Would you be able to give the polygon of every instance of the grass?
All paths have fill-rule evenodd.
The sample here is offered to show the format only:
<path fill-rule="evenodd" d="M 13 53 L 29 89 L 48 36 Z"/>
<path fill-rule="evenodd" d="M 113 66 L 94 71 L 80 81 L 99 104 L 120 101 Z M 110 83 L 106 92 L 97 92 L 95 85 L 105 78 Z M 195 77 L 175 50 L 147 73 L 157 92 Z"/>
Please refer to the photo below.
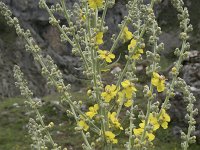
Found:
<path fill-rule="evenodd" d="M 28 134 L 26 126 L 28 122 L 29 117 L 33 117 L 33 113 L 25 107 L 23 98 L 18 97 L 16 98 L 12 98 L 6 99 L 0 102 L 0 150 L 25 150 L 30 149 L 31 140 Z M 45 104 L 40 111 L 40 112 L 46 116 L 45 120 L 46 124 L 52 121 L 55 123 L 55 128 L 51 132 L 53 139 L 60 145 L 69 149 L 77 150 L 81 148 L 82 139 L 78 132 L 74 132 L 75 123 L 73 118 L 68 116 L 64 111 L 61 111 L 59 106 L 54 103 L 59 99 L 59 95 L 49 95 L 51 96 L 44 97 L 43 100 Z M 180 139 L 172 135 L 172 128 L 165 130 L 161 129 L 156 132 L 155 146 L 154 150 L 180 150 Z M 119 138 L 120 143 L 120 147 L 114 148 L 114 150 L 124 150 L 123 143 L 128 139 L 124 135 L 120 135 Z M 87 97 L 80 93 L 74 93 L 73 95 L 76 100 L 83 100 L 87 104 L 86 98 Z M 195 144 L 191 146 L 191 150 L 196 150 L 200 149 L 200 145 Z"/>
<path fill-rule="evenodd" d="M 14 103 L 18 103 L 20 105 L 19 106 L 23 103 L 23 99 L 19 98 L 10 98 L 12 99 L 7 99 L 0 103 L 0 149 L 3 150 L 24 150 L 29 149 L 29 146 L 31 142 L 29 136 L 28 138 L 27 132 L 24 128 L 26 124 L 28 121 L 28 117 L 26 117 L 24 116 L 25 112 L 26 112 L 24 107 L 16 108 L 18 107 L 13 106 Z"/>

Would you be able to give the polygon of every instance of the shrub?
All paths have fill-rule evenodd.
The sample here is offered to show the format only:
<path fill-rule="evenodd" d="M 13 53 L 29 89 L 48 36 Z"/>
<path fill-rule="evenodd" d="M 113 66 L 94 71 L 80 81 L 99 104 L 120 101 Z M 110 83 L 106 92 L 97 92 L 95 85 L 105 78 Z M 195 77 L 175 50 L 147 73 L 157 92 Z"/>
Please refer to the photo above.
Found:
<path fill-rule="evenodd" d="M 119 25 L 120 31 L 111 37 L 113 42 L 112 47 L 108 50 L 103 49 L 104 36 L 108 28 L 105 22 L 106 11 L 115 4 L 115 0 L 84 0 L 74 4 L 73 11 L 66 8 L 65 0 L 61 0 L 55 5 L 48 7 L 45 0 L 40 0 L 39 5 L 42 9 L 46 9 L 49 14 L 49 23 L 53 26 L 57 27 L 60 32 L 60 38 L 62 42 L 67 42 L 71 44 L 73 54 L 81 57 L 83 73 L 89 80 L 92 88 L 87 91 L 88 98 L 93 104 L 85 113 L 81 108 L 82 102 L 74 101 L 69 91 L 71 85 L 65 85 L 60 71 L 50 56 L 42 56 L 40 48 L 33 39 L 29 30 L 25 30 L 21 27 L 17 18 L 12 16 L 11 12 L 3 2 L 0 2 L 0 7 L 1 13 L 5 18 L 9 26 L 13 26 L 16 30 L 16 33 L 26 41 L 25 49 L 33 55 L 35 61 L 41 65 L 42 69 L 41 73 L 47 80 L 48 84 L 54 86 L 62 96 L 60 102 L 65 107 L 67 112 L 74 116 L 77 126 L 75 130 L 81 134 L 84 140 L 83 149 L 96 149 L 97 145 L 106 150 L 110 150 L 115 145 L 119 144 L 118 133 L 125 133 L 128 138 L 124 145 L 126 149 L 147 149 L 153 146 L 155 134 L 160 128 L 167 129 L 171 119 L 167 111 L 170 107 L 170 100 L 175 94 L 175 88 L 182 93 L 187 104 L 187 113 L 185 119 L 187 119 L 189 124 L 187 133 L 181 132 L 182 143 L 181 145 L 184 150 L 188 149 L 190 143 L 195 143 L 195 136 L 191 136 L 195 129 L 195 121 L 194 117 L 199 112 L 194 107 L 195 98 L 189 89 L 185 81 L 178 76 L 182 66 L 182 61 L 187 58 L 190 45 L 187 40 L 189 39 L 188 33 L 193 30 L 190 23 L 188 11 L 182 0 L 171 0 L 172 4 L 177 10 L 180 23 L 180 37 L 182 44 L 180 48 L 176 48 L 174 52 L 178 59 L 169 73 L 169 79 L 160 74 L 160 51 L 164 50 L 164 44 L 159 42 L 159 37 L 162 33 L 160 28 L 157 23 L 153 8 L 156 3 L 159 4 L 160 0 L 151 0 L 150 4 L 144 4 L 142 0 L 130 0 L 127 5 L 127 10 L 128 14 Z M 28 87 L 28 83 L 24 78 L 23 74 L 18 66 L 14 66 L 14 75 L 16 79 L 16 86 L 20 88 L 22 96 L 25 96 L 30 107 L 35 111 L 36 119 L 30 119 L 28 126 L 33 142 L 32 147 L 36 149 L 62 149 L 59 145 L 54 142 L 49 131 L 55 125 L 52 121 L 46 126 L 39 111 L 39 107 L 41 107 L 41 101 L 37 102 L 33 100 L 33 94 Z M 103 74 L 111 68 L 117 61 L 114 51 L 118 45 L 126 42 L 128 43 L 126 61 L 122 71 L 116 72 L 113 80 L 107 86 L 103 81 Z M 146 70 L 146 74 L 150 79 L 143 88 L 138 88 L 139 81 L 136 75 L 137 70 L 136 67 L 145 58 L 149 61 Z M 141 103 L 137 98 L 137 93 L 142 93 L 144 101 L 146 101 L 146 109 L 140 107 L 135 103 Z M 60 20 L 56 19 L 55 13 L 58 13 L 66 19 L 68 25 L 60 25 Z M 126 110 L 126 115 L 129 119 L 129 124 L 123 125 L 121 121 L 124 114 L 121 110 Z M 159 100 L 160 93 L 165 97 L 163 101 Z M 70 106 L 70 110 L 67 110 L 66 104 Z M 147 40 L 143 39 L 146 34 Z M 140 120 L 138 125 L 136 119 Z M 132 27 L 133 32 L 129 31 Z"/>

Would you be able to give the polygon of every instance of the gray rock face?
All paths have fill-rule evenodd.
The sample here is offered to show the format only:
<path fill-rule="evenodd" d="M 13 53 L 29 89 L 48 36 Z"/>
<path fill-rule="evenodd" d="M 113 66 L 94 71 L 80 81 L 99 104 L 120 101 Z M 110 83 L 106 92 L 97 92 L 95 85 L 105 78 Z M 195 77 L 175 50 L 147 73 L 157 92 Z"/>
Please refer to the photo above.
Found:
<path fill-rule="evenodd" d="M 39 0 L 1 0 L 4 2 L 10 7 L 14 15 L 20 19 L 20 22 L 24 28 L 29 28 L 37 42 L 43 50 L 44 55 L 49 54 L 55 61 L 58 66 L 64 74 L 64 78 L 67 83 L 79 84 L 81 72 L 76 69 L 80 67 L 81 63 L 76 57 L 71 56 L 71 46 L 68 44 L 63 44 L 60 42 L 59 35 L 58 31 L 48 23 L 48 15 L 46 11 L 39 8 L 38 5 Z M 18 64 L 22 69 L 30 83 L 30 87 L 37 96 L 42 96 L 50 93 L 55 90 L 47 88 L 45 80 L 40 73 L 40 65 L 34 63 L 33 58 L 29 53 L 25 52 L 24 47 L 24 43 L 22 39 L 18 38 L 13 29 L 8 27 L 4 21 L 4 20 L 0 15 L 0 97 L 6 97 L 15 96 L 19 94 L 17 87 L 15 89 L 12 69 L 14 64 Z M 155 10 L 158 20 L 159 24 L 163 29 L 163 33 L 160 39 L 166 44 L 166 48 L 165 55 L 171 54 L 175 47 L 180 45 L 178 38 L 178 25 L 176 17 L 176 13 L 170 4 L 169 0 L 164 0 L 161 5 L 155 6 Z M 120 23 L 123 18 L 123 16 L 127 14 L 125 6 L 128 0 L 117 0 L 114 8 L 108 10 L 106 20 L 107 24 L 110 29 L 107 34 L 106 37 L 110 37 L 113 33 L 117 33 L 119 30 L 116 24 Z M 199 22 L 194 19 L 193 15 L 200 14 L 200 9 L 196 9 L 193 12 L 193 8 L 200 7 L 199 0 L 188 1 L 190 0 L 185 0 L 190 12 L 191 16 L 191 20 L 194 26 L 195 31 L 192 35 L 191 41 L 195 50 L 199 42 L 197 37 L 200 32 L 195 32 L 199 30 Z M 71 9 L 73 5 L 77 0 L 67 0 L 67 6 Z M 105 47 L 110 47 L 110 39 L 106 38 L 105 43 Z M 47 4 L 50 5 L 56 2 L 58 0 L 47 0 Z M 196 87 L 197 82 L 190 82 Z M 184 78 L 186 78 L 188 74 L 184 74 Z M 145 2 L 149 2 L 149 0 L 145 0 Z M 189 78 L 185 80 L 193 80 Z"/>
<path fill-rule="evenodd" d="M 27 29 L 30 29 L 34 37 L 39 45 L 43 50 L 44 55 L 50 55 L 54 60 L 63 73 L 63 75 L 65 82 L 79 85 L 80 81 L 81 72 L 76 69 L 80 67 L 81 63 L 78 58 L 71 55 L 71 46 L 68 44 L 63 44 L 60 42 L 59 33 L 56 28 L 49 25 L 48 14 L 45 10 L 41 10 L 38 6 L 39 0 L 3 0 L 10 8 L 12 11 L 14 16 L 18 17 L 22 26 Z M 22 69 L 26 77 L 29 82 L 29 86 L 32 91 L 38 96 L 42 96 L 50 93 L 55 90 L 47 87 L 45 80 L 40 73 L 40 65 L 34 63 L 33 58 L 30 53 L 25 52 L 24 43 L 22 39 L 18 38 L 15 33 L 14 29 L 9 28 L 6 24 L 2 16 L 0 16 L 0 97 L 7 97 L 19 95 L 19 91 L 14 84 L 13 71 L 12 71 L 14 64 L 18 64 Z M 120 23 L 125 13 L 125 1 L 118 1 L 115 8 L 111 11 L 109 9 L 107 20 L 109 26 Z M 77 0 L 67 0 L 67 7 L 71 10 L 73 5 Z M 53 0 L 47 0 L 48 5 L 54 4 L 57 1 Z M 116 25 L 108 35 L 119 30 Z M 109 42 L 106 43 L 106 45 L 109 46 Z"/>
<path fill-rule="evenodd" d="M 3 0 L 11 9 L 14 15 L 19 18 L 21 25 L 25 28 L 30 29 L 34 37 L 43 50 L 44 55 L 49 54 L 55 61 L 58 66 L 63 72 L 65 81 L 69 83 L 79 83 L 79 80 L 75 76 L 80 75 L 80 72 L 73 68 L 78 68 L 80 65 L 80 61 L 76 57 L 70 56 L 71 52 L 71 47 L 67 44 L 63 45 L 60 41 L 59 34 L 56 28 L 49 25 L 48 20 L 48 15 L 45 10 L 41 10 L 38 6 L 38 0 L 33 1 L 31 0 Z M 26 77 L 29 82 L 29 87 L 36 95 L 41 96 L 48 94 L 54 91 L 52 88 L 47 87 L 45 79 L 41 76 L 40 71 L 40 65 L 35 63 L 31 54 L 26 52 L 24 46 L 24 41 L 18 37 L 13 29 L 8 27 L 2 16 L 0 16 L 0 97 L 7 97 L 19 95 L 19 90 L 15 87 L 14 83 L 13 72 L 12 70 L 15 63 L 20 66 Z M 68 5 L 69 3 L 72 7 L 73 1 L 69 1 Z M 48 1 L 48 4 L 53 4 L 53 1 Z"/>
<path fill-rule="evenodd" d="M 184 66 L 182 72 L 182 76 L 184 80 L 185 80 L 187 84 L 191 86 L 191 90 L 195 95 L 197 99 L 200 97 L 200 51 L 191 51 L 188 60 L 184 62 Z"/>
<path fill-rule="evenodd" d="M 191 51 L 189 55 L 189 58 L 183 63 L 184 65 L 181 72 L 180 76 L 182 76 L 182 77 L 190 87 L 191 88 L 191 92 L 195 95 L 196 99 L 195 108 L 198 108 L 200 111 L 200 105 L 199 101 L 200 95 L 200 57 L 200 51 Z M 186 108 L 187 104 L 185 103 L 183 99 L 182 94 L 177 92 L 175 97 L 169 102 L 171 102 L 170 115 L 174 124 L 176 125 L 173 130 L 176 131 L 175 135 L 179 135 L 177 133 L 181 131 L 176 129 L 180 128 L 186 130 L 187 124 L 187 120 L 184 119 L 186 114 Z M 200 141 L 200 119 L 200 115 L 197 115 L 196 118 L 197 123 L 196 124 L 196 132 L 194 133 L 197 137 L 198 144 Z"/>

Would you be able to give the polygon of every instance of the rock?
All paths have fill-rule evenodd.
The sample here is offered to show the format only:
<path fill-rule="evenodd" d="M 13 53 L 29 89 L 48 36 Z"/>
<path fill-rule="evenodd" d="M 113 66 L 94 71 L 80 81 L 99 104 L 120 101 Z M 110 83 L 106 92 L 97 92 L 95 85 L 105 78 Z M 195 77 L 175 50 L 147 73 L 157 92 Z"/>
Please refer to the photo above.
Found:
<path fill-rule="evenodd" d="M 117 66 L 118 67 L 113 68 L 111 72 L 111 74 L 115 74 L 120 72 L 121 70 L 121 68 Z"/>
<path fill-rule="evenodd" d="M 19 108 L 20 107 L 18 103 L 14 103 L 12 106 L 16 108 Z"/>
<path fill-rule="evenodd" d="M 193 91 L 195 96 L 197 97 L 195 98 L 199 98 L 200 96 L 200 91 L 199 93 L 200 89 L 200 51 L 190 51 L 188 60 L 184 61 L 184 64 L 181 75 L 186 82 L 187 84 L 191 86 L 191 90 Z"/>
<path fill-rule="evenodd" d="M 199 96 L 200 98 L 200 75 L 199 77 L 200 69 L 200 51 L 191 51 L 187 60 L 182 63 L 184 64 L 181 72 L 180 75 L 186 82 L 190 87 L 192 93 L 193 93 L 197 100 L 194 105 L 196 109 L 197 108 L 200 109 Z M 170 100 L 171 106 L 170 110 L 169 110 L 172 121 L 176 126 L 186 130 L 188 125 L 188 123 L 186 119 L 185 121 L 186 109 L 187 103 L 184 102 L 183 97 L 181 93 L 177 92 L 175 97 Z M 196 121 L 196 130 L 195 135 L 200 133 L 200 125 L 199 127 L 200 121 L 200 115 L 198 115 L 195 117 Z M 198 141 L 200 141 L 200 137 L 198 134 Z"/>
<path fill-rule="evenodd" d="M 19 18 L 21 26 L 30 29 L 37 42 L 43 50 L 43 55 L 50 55 L 54 60 L 63 73 L 64 78 L 66 83 L 78 84 L 80 87 L 80 82 L 83 75 L 82 75 L 80 67 L 81 63 L 77 58 L 71 55 L 71 46 L 68 44 L 63 44 L 60 42 L 58 30 L 50 25 L 48 20 L 49 16 L 46 10 L 40 9 L 38 5 L 39 0 L 1 0 L 9 6 L 15 16 Z M 14 64 L 18 64 L 21 68 L 29 82 L 29 86 L 36 96 L 43 96 L 51 93 L 56 90 L 53 88 L 49 88 L 46 84 L 46 80 L 40 75 L 41 68 L 39 64 L 33 62 L 33 57 L 28 53 L 24 51 L 24 41 L 18 37 L 13 29 L 7 26 L 3 18 L 0 15 L 0 86 L 0 97 L 9 97 L 19 95 L 19 90 L 15 87 L 12 68 Z M 163 33 L 160 38 L 166 45 L 166 50 L 163 54 L 171 54 L 175 47 L 180 45 L 178 38 L 179 31 L 178 28 L 178 23 L 175 10 L 170 3 L 169 0 L 165 0 L 160 4 L 155 6 L 155 12 L 160 26 L 162 27 Z M 123 18 L 127 13 L 125 5 L 129 1 L 125 0 L 116 0 L 116 4 L 112 9 L 108 9 L 106 20 L 106 24 L 110 29 L 104 37 L 105 43 L 104 48 L 109 49 L 112 44 L 110 38 L 113 33 L 118 33 L 119 31 L 117 24 L 121 22 Z M 199 7 L 199 0 L 192 0 L 194 1 L 185 0 L 187 6 L 189 6 L 189 12 L 191 15 L 191 21 L 194 27 L 194 31 L 191 36 L 192 48 L 197 49 L 200 34 L 200 21 L 195 18 L 200 14 L 200 9 L 194 9 Z M 67 0 L 67 7 L 71 9 L 74 3 L 79 0 Z M 193 84 L 193 90 L 198 90 L 199 81 Z M 53 4 L 59 0 L 47 0 L 48 5 Z M 62 23 L 66 23 L 61 16 Z M 149 0 L 145 0 L 145 3 L 149 3 Z"/>
<path fill-rule="evenodd" d="M 178 137 L 180 137 L 182 129 L 178 126 L 174 126 L 172 130 L 173 135 L 174 135 Z"/>

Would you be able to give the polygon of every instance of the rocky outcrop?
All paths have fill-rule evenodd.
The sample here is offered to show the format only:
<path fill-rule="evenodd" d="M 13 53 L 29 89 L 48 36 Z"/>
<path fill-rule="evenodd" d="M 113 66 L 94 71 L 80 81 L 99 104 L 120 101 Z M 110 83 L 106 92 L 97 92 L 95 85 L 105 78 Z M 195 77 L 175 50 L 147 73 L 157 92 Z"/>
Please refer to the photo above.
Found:
<path fill-rule="evenodd" d="M 58 66 L 64 74 L 64 78 L 67 83 L 79 84 L 81 79 L 80 80 L 81 72 L 77 70 L 82 63 L 75 57 L 71 55 L 71 48 L 69 44 L 63 44 L 60 42 L 58 30 L 48 24 L 48 15 L 45 10 L 41 10 L 38 6 L 38 0 L 1 0 L 4 2 L 10 7 L 14 15 L 20 19 L 20 22 L 24 28 L 30 29 L 34 37 L 43 50 L 44 55 L 49 54 L 55 61 Z M 26 76 L 29 81 L 30 87 L 36 95 L 41 96 L 48 94 L 54 91 L 53 89 L 48 90 L 45 80 L 40 73 L 40 66 L 34 63 L 31 55 L 24 50 L 24 44 L 23 40 L 17 37 L 13 29 L 8 27 L 4 21 L 4 20 L 0 15 L 0 97 L 6 97 L 15 96 L 19 94 L 18 88 L 15 88 L 12 70 L 14 64 L 19 64 Z M 169 0 L 164 0 L 161 5 L 156 5 L 155 10 L 156 15 L 158 19 L 159 25 L 163 28 L 163 33 L 161 37 L 161 41 L 164 41 L 166 49 L 164 53 L 166 55 L 171 55 L 174 48 L 180 45 L 178 38 L 178 23 L 176 17 L 176 13 L 169 2 Z M 117 24 L 121 22 L 123 16 L 127 14 L 125 6 L 128 0 L 117 0 L 114 8 L 108 10 L 106 20 L 107 24 L 110 29 L 105 37 L 109 37 L 114 33 L 119 31 Z M 198 0 L 188 1 L 190 0 L 184 0 L 189 7 L 189 11 L 191 15 L 191 21 L 194 27 L 194 31 L 191 37 L 192 49 L 197 49 L 199 41 L 199 22 L 195 19 L 200 12 L 200 10 L 195 8 L 200 5 Z M 76 0 L 67 0 L 67 6 L 71 9 L 73 5 Z M 110 39 L 108 38 L 105 41 L 105 47 L 110 47 Z M 56 0 L 47 0 L 47 4 L 50 5 L 56 2 Z M 150 0 L 145 0 L 146 3 Z"/>
<path fill-rule="evenodd" d="M 71 55 L 71 46 L 68 44 L 63 44 L 60 42 L 59 33 L 56 28 L 49 25 L 48 14 L 45 10 L 41 10 L 38 6 L 39 0 L 3 0 L 10 8 L 12 11 L 14 16 L 18 17 L 22 26 L 27 29 L 30 29 L 33 35 L 37 42 L 43 50 L 44 55 L 50 55 L 61 70 L 62 70 L 65 82 L 80 86 L 80 82 L 81 72 L 76 69 L 80 67 L 81 63 L 78 58 Z M 25 52 L 23 40 L 17 37 L 15 33 L 14 29 L 8 27 L 5 22 L 2 16 L 0 16 L 0 97 L 7 97 L 19 95 L 19 92 L 17 88 L 15 88 L 12 69 L 13 69 L 14 64 L 18 64 L 21 68 L 29 82 L 31 90 L 38 96 L 42 96 L 50 93 L 55 91 L 47 86 L 45 80 L 40 73 L 40 65 L 34 63 L 33 58 L 30 53 Z M 118 1 L 114 9 L 108 11 L 108 16 L 107 21 L 109 26 L 120 23 L 122 19 L 126 12 L 125 9 L 125 1 Z M 71 10 L 73 5 L 76 0 L 67 0 L 67 7 Z M 107 33 L 109 37 L 113 32 L 120 30 L 116 27 L 112 28 L 112 32 Z M 47 0 L 48 5 L 54 4 L 57 1 L 51 0 Z M 109 46 L 109 42 L 107 39 L 105 45 Z"/>
<path fill-rule="evenodd" d="M 182 63 L 184 64 L 180 75 L 186 82 L 190 87 L 191 91 L 194 95 L 196 97 L 196 101 L 194 106 L 200 110 L 200 105 L 199 101 L 200 95 L 200 51 L 191 51 L 187 60 Z M 173 129 L 174 134 L 179 136 L 180 134 L 180 130 L 186 130 L 186 129 L 188 125 L 187 120 L 185 120 L 186 110 L 187 103 L 184 102 L 183 98 L 182 93 L 176 92 L 176 96 L 175 97 L 171 99 L 170 104 L 171 102 L 170 115 L 172 119 Z M 200 142 L 200 119 L 200 115 L 197 115 L 195 118 L 197 123 L 196 124 L 196 130 L 194 134 L 197 136 L 197 140 L 199 144 Z"/>

